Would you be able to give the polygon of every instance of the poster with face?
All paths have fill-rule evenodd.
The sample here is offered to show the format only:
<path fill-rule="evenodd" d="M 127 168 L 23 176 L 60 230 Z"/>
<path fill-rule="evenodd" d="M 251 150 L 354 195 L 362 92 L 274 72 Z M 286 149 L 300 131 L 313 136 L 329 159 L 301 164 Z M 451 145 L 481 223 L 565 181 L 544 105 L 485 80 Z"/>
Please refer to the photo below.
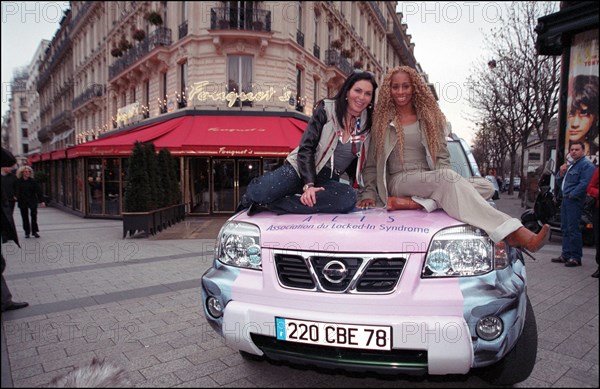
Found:
<path fill-rule="evenodd" d="M 567 110 L 567 127 L 565 133 L 565 155 L 567 155 L 571 142 L 579 141 L 584 143 L 586 156 L 597 165 L 599 160 L 598 154 L 599 146 L 598 128 L 599 66 L 599 44 L 598 29 L 575 35 L 572 42 L 570 59 Z"/>

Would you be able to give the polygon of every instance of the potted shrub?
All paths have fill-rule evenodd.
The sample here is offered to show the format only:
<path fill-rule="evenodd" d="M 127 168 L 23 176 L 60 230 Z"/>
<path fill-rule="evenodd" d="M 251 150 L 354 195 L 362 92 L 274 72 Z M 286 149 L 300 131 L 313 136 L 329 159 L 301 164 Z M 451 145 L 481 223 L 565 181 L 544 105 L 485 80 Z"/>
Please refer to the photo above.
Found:
<path fill-rule="evenodd" d="M 340 55 L 346 58 L 350 58 L 352 55 L 352 54 L 351 50 L 347 49 L 342 49 Z"/>
<path fill-rule="evenodd" d="M 149 234 L 154 234 L 184 219 L 185 211 L 184 204 L 180 204 L 181 198 L 177 172 L 178 168 L 176 159 L 172 156 L 168 150 L 164 149 L 157 154 L 153 143 L 142 144 L 141 142 L 136 142 L 129 160 L 127 176 L 127 182 L 124 193 L 123 231 L 123 239 L 128 234 L 132 235 L 137 231 L 143 231 Z"/>
<path fill-rule="evenodd" d="M 341 40 L 337 39 L 331 42 L 331 47 L 336 49 L 340 49 L 342 47 L 342 43 Z"/>
<path fill-rule="evenodd" d="M 149 234 L 154 234 L 156 231 L 154 223 L 154 218 L 152 213 L 153 207 L 152 199 L 151 182 L 149 178 L 149 168 L 146 161 L 146 147 L 139 141 L 134 144 L 134 147 L 128 163 L 127 182 L 124 192 L 124 200 L 123 204 L 124 210 L 122 214 L 123 220 L 123 238 L 125 238 L 128 232 L 131 236 L 137 231 L 143 231 Z"/>
<path fill-rule="evenodd" d="M 142 41 L 145 37 L 145 31 L 141 29 L 136 29 L 133 34 L 133 38 L 138 41 Z"/>
<path fill-rule="evenodd" d="M 121 49 L 117 47 L 113 47 L 111 50 L 111 55 L 114 57 L 120 57 L 124 54 L 123 53 Z"/>
<path fill-rule="evenodd" d="M 134 46 L 123 36 L 120 41 L 118 46 L 121 51 L 124 52 Z"/>
<path fill-rule="evenodd" d="M 150 11 L 146 16 L 146 20 L 153 25 L 158 26 L 162 25 L 163 23 L 162 16 L 156 11 Z"/>
<path fill-rule="evenodd" d="M 364 65 L 364 63 L 362 61 L 358 60 L 354 62 L 353 67 L 356 69 L 362 69 Z"/>

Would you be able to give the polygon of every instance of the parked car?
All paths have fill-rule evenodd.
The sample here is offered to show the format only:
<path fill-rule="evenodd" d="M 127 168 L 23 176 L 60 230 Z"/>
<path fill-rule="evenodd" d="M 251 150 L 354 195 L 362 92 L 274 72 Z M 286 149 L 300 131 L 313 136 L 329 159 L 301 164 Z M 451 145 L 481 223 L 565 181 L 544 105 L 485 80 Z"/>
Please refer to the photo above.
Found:
<path fill-rule="evenodd" d="M 484 177 L 487 180 L 494 186 L 494 194 L 492 198 L 493 200 L 497 200 L 501 197 L 499 195 L 500 193 L 500 189 L 498 185 L 498 182 L 495 176 L 489 175 L 488 175 Z"/>
<path fill-rule="evenodd" d="M 208 323 L 224 338 L 227 345 L 238 350 L 244 358 L 278 360 L 315 366 L 363 372 L 440 375 L 477 373 L 493 384 L 511 385 L 527 378 L 533 369 L 537 352 L 537 329 L 533 310 L 527 294 L 527 279 L 522 253 L 503 242 L 496 244 L 481 230 L 451 218 L 441 209 L 427 214 L 424 210 L 388 211 L 384 209 L 368 209 L 345 214 L 281 215 L 265 212 L 250 217 L 244 212 L 234 215 L 223 226 L 217 238 L 213 265 L 202 277 L 202 304 Z M 449 142 L 453 165 L 465 175 L 479 173 L 465 142 L 453 137 Z"/>
<path fill-rule="evenodd" d="M 514 182 L 513 189 L 513 190 L 518 191 L 520 191 L 520 187 L 521 179 L 520 177 L 514 177 L 513 182 Z M 508 190 L 510 182 L 510 178 L 505 178 L 505 190 Z"/>

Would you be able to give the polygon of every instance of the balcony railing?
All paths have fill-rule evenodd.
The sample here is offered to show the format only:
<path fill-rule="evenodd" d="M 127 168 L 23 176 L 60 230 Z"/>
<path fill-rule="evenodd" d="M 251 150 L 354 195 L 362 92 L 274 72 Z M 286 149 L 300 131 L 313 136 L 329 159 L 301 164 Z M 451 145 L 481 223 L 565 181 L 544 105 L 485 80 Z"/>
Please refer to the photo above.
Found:
<path fill-rule="evenodd" d="M 48 126 L 44 126 L 46 127 L 42 127 L 38 132 L 38 139 L 40 142 L 44 142 L 48 141 L 52 139 L 52 134 Z"/>
<path fill-rule="evenodd" d="M 304 33 L 298 29 L 296 37 L 297 42 L 300 46 L 304 47 Z"/>
<path fill-rule="evenodd" d="M 313 52 L 314 56 L 318 59 L 320 59 L 320 47 L 318 45 L 314 44 L 313 48 Z"/>
<path fill-rule="evenodd" d="M 179 25 L 179 32 L 178 39 L 181 39 L 188 35 L 188 23 L 189 22 L 185 21 L 183 23 Z"/>
<path fill-rule="evenodd" d="M 252 9 L 241 9 L 234 7 L 219 7 L 217 8 L 211 8 L 211 29 L 236 30 L 246 30 L 266 32 L 271 32 L 271 11 Z"/>
<path fill-rule="evenodd" d="M 340 53 L 335 49 L 330 49 L 325 51 L 326 61 L 327 65 L 332 65 L 338 67 L 344 74 L 349 75 L 352 71 L 352 67 L 348 60 L 340 55 Z"/>
<path fill-rule="evenodd" d="M 61 128 L 62 129 L 72 128 L 72 110 L 65 110 L 54 117 L 51 121 L 51 130 L 54 132 L 60 132 Z"/>
<path fill-rule="evenodd" d="M 380 9 L 379 8 L 379 7 L 375 1 L 369 1 L 369 5 L 376 15 L 381 24 L 385 27 L 383 28 L 387 28 L 387 22 Z"/>
<path fill-rule="evenodd" d="M 159 27 L 131 49 L 130 49 L 121 57 L 111 65 L 109 67 L 109 79 L 112 79 L 121 73 L 150 52 L 160 46 L 170 46 L 172 42 L 171 37 L 171 29 L 163 27 Z"/>
<path fill-rule="evenodd" d="M 86 103 L 88 101 L 95 97 L 100 97 L 104 94 L 105 90 L 105 86 L 101 84 L 93 84 L 84 91 L 84 92 L 74 99 L 72 103 L 72 108 L 75 109 Z"/>

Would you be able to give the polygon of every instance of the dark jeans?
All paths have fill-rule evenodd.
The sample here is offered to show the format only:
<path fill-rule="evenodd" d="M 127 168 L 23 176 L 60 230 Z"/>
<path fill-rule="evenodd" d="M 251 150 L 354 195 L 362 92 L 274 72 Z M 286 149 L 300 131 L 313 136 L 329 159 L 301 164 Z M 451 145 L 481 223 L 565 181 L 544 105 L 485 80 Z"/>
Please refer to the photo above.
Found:
<path fill-rule="evenodd" d="M 582 251 L 583 242 L 580 227 L 581 218 L 584 202 L 583 200 L 563 197 L 561 205 L 561 221 L 562 243 L 562 256 L 567 259 L 574 259 L 580 262 L 583 254 Z"/>
<path fill-rule="evenodd" d="M 304 183 L 295 170 L 290 164 L 286 163 L 277 169 L 255 178 L 249 184 L 246 192 L 242 199 L 242 206 L 247 207 L 252 203 L 257 203 L 279 214 L 291 213 L 296 214 L 329 213 L 347 213 L 354 209 L 357 199 L 356 191 L 350 186 L 339 182 L 339 176 L 334 173 L 332 177 L 330 168 L 323 168 L 317 176 L 315 186 L 326 188 L 316 193 L 316 204 L 311 208 L 301 203 L 300 198 Z"/>
<path fill-rule="evenodd" d="M 40 231 L 39 230 L 37 220 L 37 205 L 30 207 L 20 207 L 21 214 L 23 227 L 26 235 L 34 234 Z M 31 221 L 30 223 L 29 211 L 31 215 Z"/>

